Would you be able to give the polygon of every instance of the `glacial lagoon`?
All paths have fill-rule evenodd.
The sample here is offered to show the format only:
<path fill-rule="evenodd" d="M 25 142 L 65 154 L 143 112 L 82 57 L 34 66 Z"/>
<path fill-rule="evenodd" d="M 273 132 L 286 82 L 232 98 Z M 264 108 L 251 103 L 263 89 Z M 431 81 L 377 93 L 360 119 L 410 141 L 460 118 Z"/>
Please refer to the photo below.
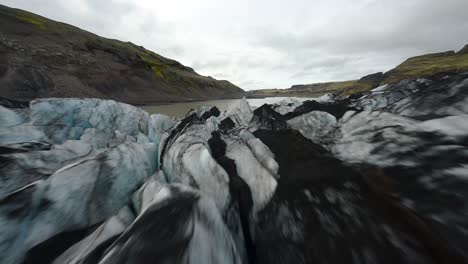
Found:
<path fill-rule="evenodd" d="M 196 109 L 202 106 L 215 106 L 222 112 L 227 110 L 238 103 L 240 99 L 224 99 L 220 100 L 214 100 L 202 101 L 186 102 L 176 103 L 161 105 L 155 105 L 139 106 L 150 114 L 159 113 L 164 114 L 173 117 L 184 117 L 190 109 Z M 261 98 L 247 99 L 250 106 L 254 107 L 258 107 L 264 104 L 273 104 L 289 97 L 267 97 L 265 98 Z M 291 97 L 293 98 L 302 101 L 310 100 L 312 98 L 305 98 Z"/>

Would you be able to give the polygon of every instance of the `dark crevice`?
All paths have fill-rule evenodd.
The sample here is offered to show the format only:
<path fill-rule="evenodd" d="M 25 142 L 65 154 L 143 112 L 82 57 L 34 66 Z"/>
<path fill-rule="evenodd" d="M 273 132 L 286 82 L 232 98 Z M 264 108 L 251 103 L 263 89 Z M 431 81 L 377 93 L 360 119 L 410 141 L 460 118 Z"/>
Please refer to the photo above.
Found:
<path fill-rule="evenodd" d="M 252 236 L 250 232 L 249 217 L 253 204 L 251 190 L 245 181 L 238 175 L 235 162 L 231 159 L 225 156 L 226 150 L 226 143 L 221 138 L 219 132 L 212 132 L 212 137 L 208 140 L 208 144 L 211 150 L 211 153 L 213 157 L 217 162 L 227 173 L 229 177 L 229 188 L 233 200 L 237 202 L 239 208 L 239 212 L 245 244 L 248 260 L 250 264 L 256 263 L 256 251 Z"/>
<path fill-rule="evenodd" d="M 23 264 L 48 264 L 53 262 L 53 260 L 59 256 L 69 248 L 73 245 L 81 240 L 96 229 L 101 223 L 96 224 L 82 229 L 71 231 L 62 232 L 52 237 L 30 249 L 26 254 L 24 259 Z"/>
<path fill-rule="evenodd" d="M 120 234 L 111 237 L 102 243 L 97 246 L 86 258 L 83 262 L 83 264 L 92 264 L 99 263 L 99 262 L 108 248 L 116 241 Z"/>
<path fill-rule="evenodd" d="M 233 120 L 229 117 L 223 119 L 218 126 L 219 129 L 225 131 L 229 130 L 235 127 L 235 124 Z"/>
<path fill-rule="evenodd" d="M 0 146 L 0 154 L 8 154 L 23 153 L 31 151 L 47 151 L 51 149 L 51 145 L 46 143 L 38 142 L 21 142 L 23 143 L 19 143 L 13 144 Z"/>
<path fill-rule="evenodd" d="M 0 97 L 0 105 L 3 106 L 7 108 L 25 108 L 29 107 L 29 102 L 20 101 L 8 99 L 3 97 Z M 1 72 L 0 74 L 1 76 Z"/>

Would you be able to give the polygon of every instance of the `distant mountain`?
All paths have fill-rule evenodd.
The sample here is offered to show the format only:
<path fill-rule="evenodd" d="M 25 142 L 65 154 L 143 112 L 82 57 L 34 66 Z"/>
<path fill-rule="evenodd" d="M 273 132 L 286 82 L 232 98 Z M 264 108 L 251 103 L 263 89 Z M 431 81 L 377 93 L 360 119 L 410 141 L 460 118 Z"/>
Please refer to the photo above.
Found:
<path fill-rule="evenodd" d="M 104 38 L 70 25 L 58 22 L 21 10 L 0 5 L 0 97 L 23 101 L 45 97 L 90 97 L 110 99 L 136 104 L 147 104 L 177 101 L 199 100 L 221 98 L 238 98 L 243 96 L 244 91 L 230 82 L 199 75 L 191 68 L 187 67 L 176 61 L 166 58 L 133 43 Z"/>
<path fill-rule="evenodd" d="M 468 44 L 458 52 L 450 51 L 423 55 L 410 58 L 405 61 L 393 69 L 385 73 L 381 72 L 365 76 L 358 80 L 354 80 L 338 82 L 334 82 L 318 83 L 302 85 L 294 85 L 290 88 L 286 89 L 272 89 L 256 90 L 247 92 L 248 97 L 288 96 L 309 97 L 314 97 L 322 95 L 326 93 L 334 93 L 344 95 L 350 95 L 370 90 L 384 84 L 391 84 L 399 82 L 406 79 L 429 78 L 440 75 L 450 75 L 462 72 L 468 72 Z"/>

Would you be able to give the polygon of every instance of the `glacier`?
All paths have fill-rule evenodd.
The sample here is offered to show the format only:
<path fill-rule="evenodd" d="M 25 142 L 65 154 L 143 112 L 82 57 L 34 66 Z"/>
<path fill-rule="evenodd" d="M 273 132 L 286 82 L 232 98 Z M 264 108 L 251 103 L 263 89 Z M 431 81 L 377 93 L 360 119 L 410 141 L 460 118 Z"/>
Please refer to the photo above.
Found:
<path fill-rule="evenodd" d="M 442 78 L 406 80 L 347 97 L 329 94 L 309 101 L 288 100 L 252 108 L 244 98 L 223 114 L 215 107 L 202 107 L 191 111 L 183 118 L 173 118 L 160 114 L 150 114 L 136 107 L 110 100 L 67 98 L 45 98 L 31 101 L 27 107 L 0 106 L 0 263 L 108 264 L 113 263 L 429 263 L 466 263 L 468 259 L 468 73 L 462 73 Z"/>

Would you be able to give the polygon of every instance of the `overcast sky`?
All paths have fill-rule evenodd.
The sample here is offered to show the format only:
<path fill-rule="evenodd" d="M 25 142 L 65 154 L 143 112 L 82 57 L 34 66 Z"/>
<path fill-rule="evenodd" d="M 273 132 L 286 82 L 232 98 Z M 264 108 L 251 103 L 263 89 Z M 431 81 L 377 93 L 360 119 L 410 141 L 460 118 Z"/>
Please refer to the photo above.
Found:
<path fill-rule="evenodd" d="M 195 69 L 198 73 L 228 80 L 245 89 L 284 88 L 297 84 L 354 79 L 373 72 L 389 70 L 410 56 L 440 51 L 457 50 L 468 43 L 468 0 L 262 0 L 56 0 L 0 0 L 4 5 L 28 10 L 53 19 L 71 24 L 105 37 L 114 38 L 135 43 L 162 55 L 176 60 Z"/>

